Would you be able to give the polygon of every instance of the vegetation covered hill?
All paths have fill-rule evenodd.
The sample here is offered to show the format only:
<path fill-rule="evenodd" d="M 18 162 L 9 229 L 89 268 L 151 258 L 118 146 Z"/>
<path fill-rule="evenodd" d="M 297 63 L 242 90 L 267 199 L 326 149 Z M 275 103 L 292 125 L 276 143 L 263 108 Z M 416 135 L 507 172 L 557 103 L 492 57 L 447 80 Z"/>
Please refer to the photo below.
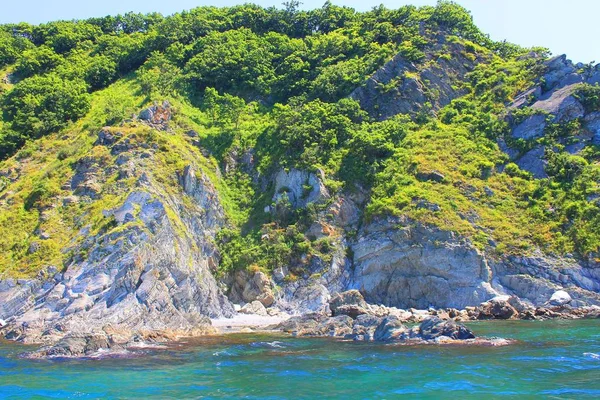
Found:
<path fill-rule="evenodd" d="M 541 82 L 548 53 L 543 49 L 529 49 L 491 40 L 476 27 L 466 9 L 446 0 L 433 7 L 376 8 L 364 13 L 326 3 L 317 10 L 301 11 L 293 0 L 280 9 L 246 5 L 228 8 L 202 7 L 170 16 L 130 14 L 79 21 L 61 21 L 38 25 L 21 24 L 0 26 L 0 227 L 0 274 L 16 276 L 33 275 L 51 264 L 60 267 L 85 254 L 74 254 L 82 229 L 89 226 L 90 234 L 121 229 L 104 212 L 122 203 L 139 177 L 121 172 L 122 157 L 97 144 L 101 130 L 116 135 L 119 144 L 151 148 L 156 156 L 152 171 L 167 192 L 175 196 L 186 165 L 199 165 L 216 186 L 230 225 L 219 233 L 220 272 L 250 267 L 268 270 L 283 264 L 304 264 L 311 256 L 328 257 L 334 237 L 316 238 L 307 231 L 317 218 L 333 219 L 327 213 L 328 201 L 294 209 L 285 195 L 274 201 L 273 177 L 280 169 L 318 173 L 332 199 L 343 193 L 361 199 L 363 223 L 387 215 L 403 216 L 456 233 L 497 254 L 523 254 L 537 249 L 592 260 L 598 257 L 600 242 L 600 154 L 597 144 L 589 144 L 576 155 L 565 151 L 564 138 L 574 138 L 586 129 L 581 118 L 548 124 L 544 136 L 519 140 L 510 135 L 514 125 L 532 115 L 531 107 L 513 108 L 514 100 Z M 539 145 L 544 147 L 547 177 L 539 179 L 515 165 L 499 145 L 505 142 L 522 154 Z M 172 117 L 167 126 L 151 125 L 131 117 L 148 106 L 166 100 Z M 589 114 L 600 110 L 598 86 L 582 84 L 577 93 Z M 73 177 L 103 168 L 108 178 L 101 182 L 87 174 L 83 184 Z M 177 226 L 176 209 L 166 212 Z M 581 74 L 595 67 L 581 65 Z M 356 232 L 343 232 L 350 240 Z"/>

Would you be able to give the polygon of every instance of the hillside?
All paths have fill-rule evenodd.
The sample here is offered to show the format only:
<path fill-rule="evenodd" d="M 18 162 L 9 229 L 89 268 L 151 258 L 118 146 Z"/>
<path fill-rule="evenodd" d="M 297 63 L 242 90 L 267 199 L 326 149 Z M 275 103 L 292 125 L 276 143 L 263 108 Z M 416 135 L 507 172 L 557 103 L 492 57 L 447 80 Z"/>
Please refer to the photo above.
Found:
<path fill-rule="evenodd" d="M 210 330 L 206 317 L 232 316 L 236 305 L 259 300 L 271 313 L 315 311 L 325 307 L 332 293 L 358 288 L 368 301 L 396 307 L 462 307 L 475 305 L 501 294 L 515 295 L 532 304 L 544 304 L 556 290 L 567 289 L 575 306 L 600 303 L 600 66 L 570 63 L 564 56 L 551 58 L 544 48 L 526 49 L 504 42 L 493 42 L 474 25 L 469 12 L 452 2 L 440 1 L 436 7 L 376 8 L 364 14 L 326 2 L 321 9 L 301 11 L 290 1 L 283 10 L 247 5 L 228 8 L 203 7 L 169 16 L 132 14 L 79 21 L 61 21 L 35 26 L 23 24 L 0 26 L 0 280 L 0 318 L 8 321 L 7 338 L 50 343 L 70 331 L 86 332 L 103 328 L 166 332 L 170 335 Z"/>

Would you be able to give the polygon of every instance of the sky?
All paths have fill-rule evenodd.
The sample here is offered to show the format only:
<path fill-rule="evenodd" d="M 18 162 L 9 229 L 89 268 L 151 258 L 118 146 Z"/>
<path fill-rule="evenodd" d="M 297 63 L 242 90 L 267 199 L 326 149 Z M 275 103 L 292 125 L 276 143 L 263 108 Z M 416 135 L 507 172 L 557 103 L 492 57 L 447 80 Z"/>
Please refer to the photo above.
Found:
<path fill-rule="evenodd" d="M 454 0 L 470 10 L 477 25 L 494 40 L 506 40 L 526 47 L 541 46 L 549 48 L 553 54 L 565 54 L 575 62 L 600 62 L 600 46 L 597 41 L 597 21 L 600 14 L 600 0 Z M 123 13 L 130 11 L 146 13 L 151 12 L 159 12 L 165 15 L 204 5 L 227 6 L 251 2 L 266 6 L 280 6 L 283 0 L 100 0 L 29 0 L 27 1 L 7 1 L 0 9 L 0 23 L 28 22 L 35 24 L 55 20 L 81 19 Z M 332 0 L 333 4 L 349 6 L 361 11 L 365 11 L 382 3 L 389 8 L 397 8 L 405 4 L 422 5 L 435 5 L 438 0 Z M 303 0 L 302 8 L 309 9 L 321 7 L 325 0 Z"/>

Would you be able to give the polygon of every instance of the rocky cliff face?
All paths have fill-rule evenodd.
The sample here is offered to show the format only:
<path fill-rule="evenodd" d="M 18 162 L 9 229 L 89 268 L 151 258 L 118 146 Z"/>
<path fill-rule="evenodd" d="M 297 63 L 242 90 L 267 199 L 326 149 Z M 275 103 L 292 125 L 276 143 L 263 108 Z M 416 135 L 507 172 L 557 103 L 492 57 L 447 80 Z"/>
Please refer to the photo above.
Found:
<path fill-rule="evenodd" d="M 150 332 L 168 335 L 186 335 L 210 331 L 210 317 L 228 317 L 234 314 L 233 307 L 217 286 L 213 273 L 219 262 L 219 255 L 214 244 L 214 235 L 225 223 L 224 213 L 214 186 L 200 167 L 190 164 L 180 171 L 178 189 L 169 193 L 154 174 L 157 162 L 155 149 L 145 149 L 103 129 L 96 146 L 106 146 L 116 160 L 117 175 L 127 176 L 134 184 L 124 186 L 123 200 L 117 207 L 103 210 L 105 226 L 96 233 L 89 224 L 83 227 L 67 250 L 75 254 L 63 272 L 52 266 L 45 272 L 49 279 L 17 280 L 8 279 L 0 282 L 0 318 L 6 322 L 2 333 L 8 338 L 28 342 L 52 343 L 67 335 L 96 335 L 116 331 L 126 338 Z M 116 172 L 108 165 L 99 165 L 95 159 L 90 158 L 78 161 L 71 183 L 76 201 L 94 201 L 103 189 L 103 184 Z"/>
<path fill-rule="evenodd" d="M 363 292 L 367 301 L 403 308 L 453 307 L 458 308 L 477 305 L 499 295 L 515 295 L 535 305 L 542 305 L 549 301 L 555 291 L 565 288 L 576 300 L 573 304 L 585 305 L 600 304 L 599 283 L 600 266 L 596 264 L 589 265 L 570 259 L 551 258 L 543 255 L 498 257 L 489 252 L 478 250 L 469 242 L 455 234 L 402 219 L 386 219 L 376 221 L 363 227 L 356 242 L 352 246 L 354 253 L 354 271 L 350 286 Z"/>
<path fill-rule="evenodd" d="M 482 60 L 481 55 L 469 54 L 464 45 L 449 41 L 447 36 L 439 35 L 436 39 L 436 43 L 425 51 L 424 60 L 416 61 L 411 61 L 402 54 L 398 54 L 370 77 L 365 84 L 358 88 L 350 96 L 360 102 L 361 106 L 373 116 L 380 119 L 386 119 L 398 114 L 404 114 L 415 115 L 422 111 L 427 113 L 438 110 L 454 99 L 467 93 L 456 84 Z M 452 53 L 452 57 L 446 56 Z"/>
<path fill-rule="evenodd" d="M 510 139 L 516 140 L 520 139 L 532 143 L 548 134 L 548 130 L 552 124 L 565 125 L 571 122 L 580 121 L 580 128 L 574 136 L 568 135 L 558 138 L 560 144 L 565 145 L 565 150 L 571 154 L 578 154 L 589 144 L 600 144 L 600 112 L 586 110 L 580 99 L 575 96 L 582 83 L 593 85 L 600 83 L 600 65 L 585 69 L 583 64 L 574 64 L 563 55 L 548 60 L 543 63 L 543 73 L 534 86 L 517 97 L 509 107 L 513 111 L 517 109 L 529 109 L 531 115 L 520 121 L 515 121 L 510 118 L 511 126 Z M 544 178 L 548 177 L 545 169 L 547 164 L 546 154 L 548 150 L 544 144 L 536 143 L 524 152 L 507 146 L 502 138 L 499 143 L 501 147 L 520 168 L 532 173 L 535 178 Z"/>

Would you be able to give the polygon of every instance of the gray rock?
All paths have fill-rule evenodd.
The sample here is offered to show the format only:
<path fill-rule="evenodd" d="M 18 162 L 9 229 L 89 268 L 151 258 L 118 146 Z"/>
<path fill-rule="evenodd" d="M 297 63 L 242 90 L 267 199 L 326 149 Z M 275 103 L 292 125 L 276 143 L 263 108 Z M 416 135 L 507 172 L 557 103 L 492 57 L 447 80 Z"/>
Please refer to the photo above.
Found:
<path fill-rule="evenodd" d="M 266 307 L 270 307 L 275 302 L 275 298 L 272 289 L 272 285 L 268 276 L 262 272 L 237 271 L 226 281 L 226 285 L 230 288 L 229 297 L 231 301 L 239 303 L 249 303 L 258 300 Z"/>
<path fill-rule="evenodd" d="M 82 229 L 73 253 L 86 255 L 71 259 L 63 272 L 17 285 L 4 284 L 0 289 L 0 317 L 9 322 L 5 330 L 7 337 L 29 343 L 56 343 L 68 333 L 75 333 L 84 337 L 94 334 L 109 324 L 131 337 L 141 332 L 165 333 L 175 336 L 201 334 L 211 330 L 209 317 L 230 317 L 234 315 L 234 308 L 220 290 L 210 271 L 218 264 L 219 255 L 215 245 L 215 233 L 225 225 L 225 217 L 215 188 L 207 177 L 196 168 L 189 167 L 180 192 L 176 197 L 166 194 L 153 178 L 151 170 L 144 159 L 132 158 L 134 162 L 142 164 L 147 176 L 144 186 L 131 191 L 122 204 L 104 214 L 122 226 L 91 234 L 89 229 Z M 88 160 L 79 165 L 86 166 L 75 175 L 92 173 L 97 182 L 103 182 L 111 171 Z M 71 182 L 77 187 L 88 178 L 81 176 Z M 167 208 L 171 209 L 174 220 L 167 214 Z M 184 203 L 182 196 L 189 196 Z"/>
<path fill-rule="evenodd" d="M 567 292 L 563 290 L 560 290 L 553 293 L 548 303 L 553 306 L 562 306 L 571 303 L 572 299 L 568 292 Z"/>
<path fill-rule="evenodd" d="M 593 112 L 585 116 L 584 120 L 586 128 L 592 133 L 593 137 L 592 142 L 596 145 L 600 145 L 600 111 L 598 112 Z"/>
<path fill-rule="evenodd" d="M 520 154 L 519 150 L 509 147 L 504 139 L 505 138 L 500 137 L 497 141 L 498 145 L 500 149 L 501 150 L 508 155 L 511 160 L 515 160 L 519 155 Z"/>
<path fill-rule="evenodd" d="M 374 340 L 379 341 L 388 341 L 395 340 L 399 339 L 401 335 L 407 331 L 407 329 L 402 323 L 398 317 L 394 316 L 385 317 L 377 327 L 374 333 Z"/>
<path fill-rule="evenodd" d="M 584 113 L 584 109 L 582 105 L 573 95 L 579 85 L 569 85 L 552 92 L 551 92 L 549 98 L 545 96 L 532 105 L 533 109 L 547 112 L 554 115 L 554 122 L 568 122 L 577 118 L 583 117 Z"/>
<path fill-rule="evenodd" d="M 512 137 L 518 139 L 522 139 L 529 140 L 541 137 L 543 136 L 546 125 L 546 116 L 541 114 L 535 114 L 527 118 L 513 129 L 512 133 Z"/>
<path fill-rule="evenodd" d="M 445 177 L 443 174 L 438 171 L 422 172 L 421 171 L 416 174 L 417 179 L 421 180 L 422 181 L 432 181 L 437 182 L 439 183 L 444 181 Z"/>
<path fill-rule="evenodd" d="M 391 218 L 373 221 L 362 229 L 356 242 L 352 247 L 354 254 L 354 271 L 350 285 L 365 295 L 365 299 L 370 303 L 381 304 L 402 308 L 414 307 L 424 309 L 430 306 L 462 308 L 468 305 L 476 305 L 498 294 L 489 283 L 491 272 L 483 255 L 477 249 L 448 232 L 441 231 L 400 219 Z"/>
<path fill-rule="evenodd" d="M 362 295 L 359 291 L 355 290 L 350 290 L 345 292 L 335 294 L 329 302 L 329 306 L 331 311 L 334 316 L 337 315 L 340 308 L 346 306 L 354 306 L 359 307 L 364 309 L 368 308 L 368 306 Z"/>
<path fill-rule="evenodd" d="M 108 146 L 113 145 L 118 139 L 120 135 L 116 134 L 114 134 L 110 131 L 108 127 L 104 127 L 98 134 L 98 137 L 96 143 L 95 141 L 95 145 L 99 145 Z"/>
<path fill-rule="evenodd" d="M 544 63 L 547 71 L 543 77 L 545 82 L 545 86 L 547 90 L 552 88 L 564 86 L 566 76 L 572 76 L 576 72 L 576 68 L 569 59 L 568 61 L 565 54 L 554 57 Z M 571 82 L 568 79 L 566 83 Z"/>
<path fill-rule="evenodd" d="M 432 317 L 423 321 L 419 327 L 419 334 L 423 340 L 433 340 L 443 336 L 452 339 L 459 340 L 474 339 L 475 336 L 472 331 L 466 327 L 451 320 L 444 321 L 437 317 Z"/>
<path fill-rule="evenodd" d="M 398 54 L 373 74 L 366 82 L 351 93 L 351 98 L 357 100 L 370 115 L 381 120 L 400 114 L 415 115 L 423 111 L 427 112 L 426 103 L 430 104 L 433 111 L 438 110 L 466 92 L 455 84 L 459 78 L 470 72 L 477 62 L 468 58 L 464 46 L 458 43 L 445 42 L 445 38 L 439 37 L 437 42 L 426 50 L 426 60 L 420 64 L 411 62 L 404 58 L 402 54 Z M 451 59 L 447 59 L 436 56 L 440 50 L 454 55 Z M 430 93 L 437 93 L 431 97 Z"/>
<path fill-rule="evenodd" d="M 260 301 L 256 300 L 252 302 L 245 305 L 241 308 L 239 312 L 245 314 L 254 314 L 262 316 L 268 316 L 267 311 L 265 307 Z"/>
<path fill-rule="evenodd" d="M 141 111 L 138 116 L 138 119 L 156 129 L 165 130 L 168 126 L 168 124 L 172 117 L 172 111 L 169 102 L 165 100 L 162 104 L 155 103 L 154 105 L 148 108 Z"/>
<path fill-rule="evenodd" d="M 319 178 L 313 173 L 292 169 L 288 172 L 282 169 L 275 175 L 275 193 L 273 199 L 276 202 L 280 201 L 285 193 L 293 208 L 302 208 L 311 203 L 320 202 L 330 197 L 328 192 L 323 183 L 324 177 L 322 171 Z"/>
<path fill-rule="evenodd" d="M 545 166 L 548 164 L 544 157 L 545 155 L 545 150 L 543 146 L 538 146 L 528 152 L 516 161 L 516 164 L 523 170 L 530 172 L 534 178 L 539 179 L 547 178 L 548 176 L 545 170 Z"/>
<path fill-rule="evenodd" d="M 518 317 L 519 312 L 513 307 L 509 301 L 509 296 L 499 296 L 479 305 L 477 310 L 479 314 L 478 315 L 478 319 L 501 319 L 505 320 Z"/>

